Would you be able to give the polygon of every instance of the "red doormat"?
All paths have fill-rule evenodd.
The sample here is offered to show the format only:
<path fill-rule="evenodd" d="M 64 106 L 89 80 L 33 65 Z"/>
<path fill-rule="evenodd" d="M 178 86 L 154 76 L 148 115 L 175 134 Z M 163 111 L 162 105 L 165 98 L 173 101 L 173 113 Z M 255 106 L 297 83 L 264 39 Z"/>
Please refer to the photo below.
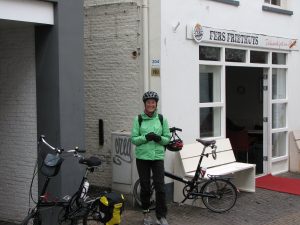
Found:
<path fill-rule="evenodd" d="M 300 195 L 300 179 L 296 179 L 283 177 L 273 176 L 270 174 L 268 174 L 268 175 L 257 178 L 256 179 L 256 187 L 270 190 L 275 191 L 287 193 L 291 194 Z"/>

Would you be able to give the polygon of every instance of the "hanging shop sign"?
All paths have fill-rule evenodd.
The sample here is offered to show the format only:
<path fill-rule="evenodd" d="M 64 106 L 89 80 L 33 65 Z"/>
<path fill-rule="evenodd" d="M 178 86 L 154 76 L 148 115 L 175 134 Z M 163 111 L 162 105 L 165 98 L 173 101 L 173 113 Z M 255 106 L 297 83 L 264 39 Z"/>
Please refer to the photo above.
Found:
<path fill-rule="evenodd" d="M 298 50 L 297 39 L 293 39 L 271 36 L 263 35 L 261 34 L 247 33 L 231 30 L 219 29 L 208 27 L 203 26 L 199 23 L 195 23 L 197 24 L 187 26 L 187 39 L 193 40 L 197 43 L 210 43 L 227 44 L 248 47 L 267 48 L 271 49 L 290 50 Z"/>

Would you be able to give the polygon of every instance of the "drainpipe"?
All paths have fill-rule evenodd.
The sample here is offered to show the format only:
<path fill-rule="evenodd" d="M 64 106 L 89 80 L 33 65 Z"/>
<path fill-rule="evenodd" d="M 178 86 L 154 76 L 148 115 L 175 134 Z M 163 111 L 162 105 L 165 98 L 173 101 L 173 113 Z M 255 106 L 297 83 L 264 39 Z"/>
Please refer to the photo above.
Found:
<path fill-rule="evenodd" d="M 150 87 L 149 82 L 149 33 L 148 28 L 149 30 L 148 17 L 148 8 L 149 10 L 148 4 L 148 0 L 143 0 L 142 3 L 142 12 L 143 30 L 142 28 L 143 36 L 143 52 L 144 50 L 143 59 L 143 66 L 144 84 L 144 88 L 145 92 L 149 90 Z"/>

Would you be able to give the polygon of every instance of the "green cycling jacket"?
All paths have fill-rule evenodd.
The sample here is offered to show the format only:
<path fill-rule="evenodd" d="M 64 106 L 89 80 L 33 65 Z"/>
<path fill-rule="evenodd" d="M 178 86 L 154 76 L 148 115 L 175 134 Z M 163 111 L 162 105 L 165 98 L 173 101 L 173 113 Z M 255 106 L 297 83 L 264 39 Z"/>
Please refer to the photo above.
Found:
<path fill-rule="evenodd" d="M 133 125 L 131 135 L 131 142 L 136 146 L 135 151 L 135 155 L 137 159 L 150 160 L 163 160 L 165 155 L 165 149 L 164 145 L 168 144 L 171 137 L 171 132 L 170 134 L 169 126 L 167 120 L 163 117 L 163 126 L 162 126 L 157 113 L 156 111 L 151 118 L 144 113 L 141 114 L 143 120 L 140 127 L 137 115 L 133 121 Z M 147 141 L 145 137 L 146 133 L 147 134 L 151 132 L 155 132 L 154 133 L 161 136 L 161 142 L 157 143 L 153 141 Z"/>

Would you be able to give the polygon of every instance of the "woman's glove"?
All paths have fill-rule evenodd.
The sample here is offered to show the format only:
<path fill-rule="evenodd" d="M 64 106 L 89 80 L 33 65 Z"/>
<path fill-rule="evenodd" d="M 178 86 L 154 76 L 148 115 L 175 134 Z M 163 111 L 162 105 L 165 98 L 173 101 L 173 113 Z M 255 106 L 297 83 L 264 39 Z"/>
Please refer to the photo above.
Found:
<path fill-rule="evenodd" d="M 152 138 L 154 138 L 156 134 L 153 132 L 151 132 L 147 134 L 146 133 L 145 137 L 147 141 L 151 141 L 155 139 Z"/>
<path fill-rule="evenodd" d="M 158 135 L 153 132 L 151 132 L 147 134 L 146 133 L 145 137 L 147 141 L 151 141 L 160 142 L 161 140 L 161 136 Z"/>
<path fill-rule="evenodd" d="M 161 140 L 161 136 L 155 134 L 153 138 L 153 141 L 158 142 L 162 141 Z"/>

